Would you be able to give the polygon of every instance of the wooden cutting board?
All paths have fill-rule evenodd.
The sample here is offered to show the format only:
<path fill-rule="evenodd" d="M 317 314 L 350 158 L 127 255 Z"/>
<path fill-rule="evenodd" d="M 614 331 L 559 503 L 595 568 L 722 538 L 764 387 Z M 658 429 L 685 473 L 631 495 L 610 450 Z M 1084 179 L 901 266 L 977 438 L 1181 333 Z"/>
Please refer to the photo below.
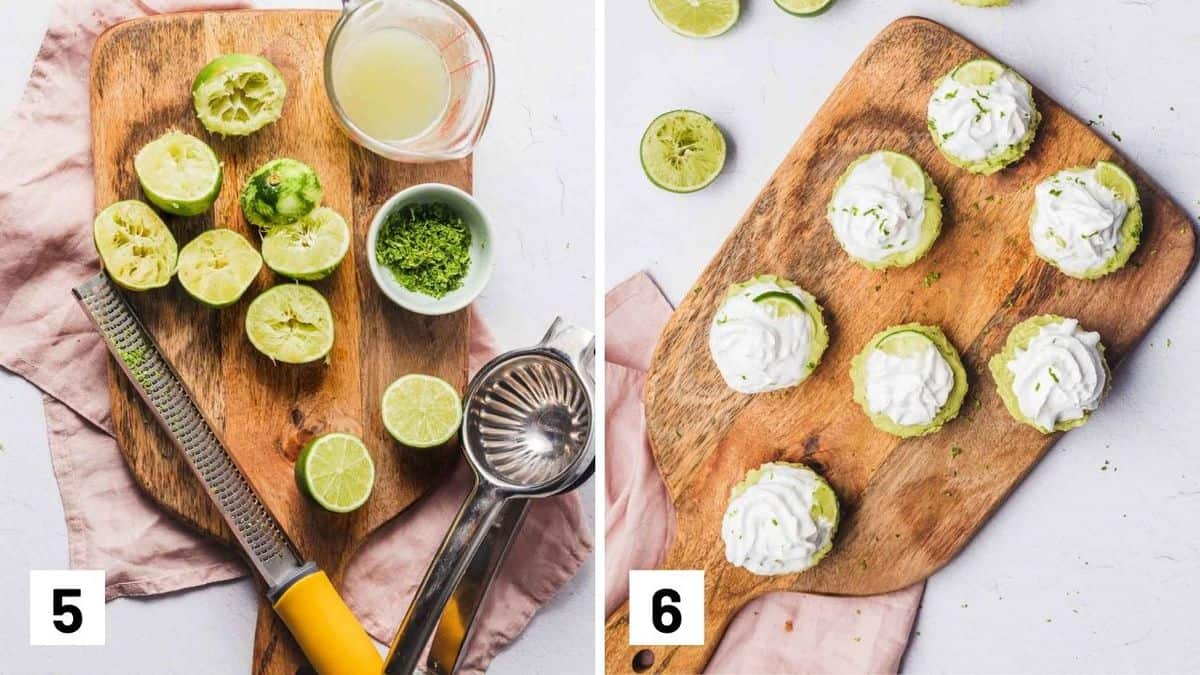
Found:
<path fill-rule="evenodd" d="M 399 309 L 379 293 L 372 280 L 365 250 L 366 230 L 377 208 L 393 193 L 412 184 L 435 181 L 471 190 L 471 160 L 425 165 L 400 165 L 377 157 L 351 143 L 338 126 L 323 91 L 322 59 L 325 40 L 339 14 L 325 11 L 245 11 L 159 16 L 122 23 L 99 37 L 93 56 L 91 93 L 97 210 L 118 199 L 142 198 L 131 160 L 138 149 L 169 129 L 180 129 L 208 141 L 224 163 L 224 186 L 212 211 L 196 218 L 165 217 L 180 246 L 212 226 L 236 229 L 257 245 L 261 239 L 241 214 L 237 198 L 247 176 L 264 162 L 282 155 L 305 161 L 317 171 L 325 188 L 324 204 L 344 215 L 354 231 L 354 245 L 334 275 L 313 285 L 329 299 L 336 322 L 336 340 L 327 364 L 300 366 L 276 365 L 253 349 L 243 330 L 244 314 L 251 299 L 268 287 L 287 281 L 265 268 L 239 304 L 218 311 L 191 300 L 175 281 L 167 289 L 127 294 L 140 317 L 189 385 L 243 470 L 305 557 L 317 561 L 338 585 L 350 555 L 371 532 L 395 516 L 444 476 L 458 454 L 455 447 L 422 453 L 402 448 L 387 434 L 378 411 L 383 390 L 395 378 L 414 371 L 438 375 L 463 390 L 467 376 L 468 311 L 428 318 Z M 113 418 L 118 441 L 139 484 L 166 508 L 201 531 L 230 542 L 232 536 L 180 456 L 115 366 L 109 368 Z M 282 71 L 289 89 L 282 120 L 248 137 L 226 139 L 206 133 L 194 115 L 190 95 L 192 78 L 211 57 L 234 51 L 265 55 Z M 350 515 L 328 514 L 298 493 L 291 467 L 303 444 L 316 434 L 343 430 L 361 436 L 372 451 L 377 473 L 375 489 L 366 505 Z M 254 655 L 254 673 L 292 673 L 303 662 L 294 643 L 265 601 L 260 608 Z"/>
<path fill-rule="evenodd" d="M 1012 420 L 998 396 L 985 362 L 1002 347 L 1010 327 L 1030 316 L 1049 312 L 1078 317 L 1086 328 L 1101 332 L 1110 364 L 1119 364 L 1146 332 L 1191 270 L 1196 237 L 1189 219 L 1152 182 L 1094 131 L 1040 92 L 1035 95 L 1044 119 L 1033 149 L 1021 163 L 988 178 L 955 169 L 936 151 L 925 125 L 925 109 L 936 80 L 960 62 L 987 54 L 949 29 L 923 18 L 904 18 L 890 25 L 870 44 L 816 116 L 673 315 L 659 341 L 647 381 L 645 399 L 649 438 L 677 510 L 678 532 L 663 568 L 705 570 L 706 644 L 702 647 L 655 647 L 653 672 L 699 673 L 711 655 L 731 618 L 745 603 L 766 592 L 784 590 L 863 596 L 900 589 L 927 578 L 959 551 L 1056 440 Z M 810 380 L 795 388 L 756 396 L 739 395 L 725 386 L 709 355 L 708 334 L 712 316 L 729 285 L 757 273 L 783 274 L 816 295 L 825 308 L 833 342 Z M 730 489 L 749 469 L 771 460 L 805 461 L 831 481 L 843 504 L 843 519 L 833 552 L 815 568 L 797 575 L 758 577 L 725 562 L 720 527 Z M 1127 269 L 1095 282 L 1072 280 L 1035 258 L 1026 229 L 1036 183 L 1059 169 L 1091 163 L 1108 158 L 1128 169 L 1138 183 L 1147 222 L 1141 245 Z M 886 147 L 913 155 L 933 177 L 946 200 L 944 232 L 928 256 L 909 268 L 881 273 L 860 268 L 840 249 L 824 216 L 836 180 L 855 156 Z M 877 330 L 912 320 L 940 325 L 963 355 L 971 388 L 961 416 L 933 436 L 902 441 L 875 429 L 852 398 L 849 361 Z M 627 605 L 608 620 L 606 658 L 609 672 L 628 672 L 640 647 L 629 647 Z"/>

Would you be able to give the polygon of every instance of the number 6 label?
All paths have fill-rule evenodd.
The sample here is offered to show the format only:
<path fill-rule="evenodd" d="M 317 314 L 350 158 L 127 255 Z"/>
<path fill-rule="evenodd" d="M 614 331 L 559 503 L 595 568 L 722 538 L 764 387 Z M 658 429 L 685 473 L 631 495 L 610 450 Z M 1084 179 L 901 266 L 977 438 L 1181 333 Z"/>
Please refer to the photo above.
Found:
<path fill-rule="evenodd" d="M 704 645 L 704 572 L 699 570 L 636 570 L 630 572 L 629 582 L 630 596 L 629 634 L 631 645 Z"/>
<path fill-rule="evenodd" d="M 106 638 L 104 593 L 105 575 L 104 570 L 31 570 L 30 575 L 30 644 L 40 646 L 83 645 L 104 645 Z"/>

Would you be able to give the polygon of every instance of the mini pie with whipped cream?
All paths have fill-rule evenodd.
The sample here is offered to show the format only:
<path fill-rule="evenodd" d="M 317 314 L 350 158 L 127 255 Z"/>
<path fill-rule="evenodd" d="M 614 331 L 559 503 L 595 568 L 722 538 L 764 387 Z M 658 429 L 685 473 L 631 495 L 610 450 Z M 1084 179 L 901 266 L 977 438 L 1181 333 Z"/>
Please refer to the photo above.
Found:
<path fill-rule="evenodd" d="M 818 365 L 829 343 L 829 336 L 821 308 L 813 296 L 791 281 L 774 275 L 759 275 L 731 286 L 723 303 L 715 313 L 710 329 L 710 351 L 715 364 L 729 387 L 737 391 L 750 394 L 766 392 L 793 386 L 805 380 Z"/>
<path fill-rule="evenodd" d="M 837 182 L 833 196 L 827 208 L 827 218 L 840 245 L 857 263 L 871 269 L 909 266 L 929 252 L 940 233 L 942 218 L 942 197 L 932 179 L 914 159 L 901 153 L 882 150 L 861 156 L 849 165 Z"/>
<path fill-rule="evenodd" d="M 1111 382 L 1111 374 L 1104 356 L 1105 350 L 1098 333 L 1084 330 L 1076 319 L 1047 314 L 1033 317 L 1016 325 L 1009 334 L 1004 349 L 989 361 L 989 367 L 1001 397 L 1012 416 L 1018 421 L 1031 426 L 1046 434 L 1070 429 L 1084 424 L 1092 412 L 1097 409 Z"/>
<path fill-rule="evenodd" d="M 977 59 L 961 64 L 937 82 L 927 107 L 927 125 L 936 146 L 951 163 L 972 173 L 992 174 L 1020 160 L 1030 148 L 1041 120 L 1034 98 L 1032 86 L 1012 69 L 991 59 Z"/>
<path fill-rule="evenodd" d="M 913 323 L 890 327 L 874 335 L 861 352 L 852 359 L 850 373 L 854 390 L 854 397 L 877 429 L 901 437 L 915 437 L 935 432 L 958 414 L 968 389 L 967 376 L 958 352 L 939 327 Z"/>
<path fill-rule="evenodd" d="M 1035 189 L 1035 202 L 1029 223 L 1031 241 L 1038 256 L 1069 276 L 1081 279 L 1096 279 L 1121 269 L 1129 260 L 1139 244 L 1143 223 L 1143 216 L 1135 183 L 1123 170 L 1111 162 L 1099 161 L 1092 167 L 1079 167 L 1062 170 L 1043 181 Z"/>
<path fill-rule="evenodd" d="M 728 562 L 758 575 L 778 575 L 800 572 L 817 564 L 832 548 L 839 520 L 839 504 L 835 492 L 822 477 L 804 464 L 785 462 L 770 462 L 748 472 L 743 481 L 734 486 L 722 524 L 722 536 Z"/>

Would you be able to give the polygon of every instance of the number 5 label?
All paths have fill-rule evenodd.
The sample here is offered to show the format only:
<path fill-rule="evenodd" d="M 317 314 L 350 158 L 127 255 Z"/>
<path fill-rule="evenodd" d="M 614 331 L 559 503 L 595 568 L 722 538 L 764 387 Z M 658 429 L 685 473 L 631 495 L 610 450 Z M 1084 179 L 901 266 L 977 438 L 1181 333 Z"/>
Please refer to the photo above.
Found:
<path fill-rule="evenodd" d="M 630 572 L 629 582 L 630 596 L 629 634 L 631 645 L 704 645 L 704 572 L 699 570 L 636 570 Z"/>
<path fill-rule="evenodd" d="M 106 637 L 104 593 L 105 577 L 104 570 L 30 570 L 30 644 L 41 646 L 78 645 L 105 645 Z"/>

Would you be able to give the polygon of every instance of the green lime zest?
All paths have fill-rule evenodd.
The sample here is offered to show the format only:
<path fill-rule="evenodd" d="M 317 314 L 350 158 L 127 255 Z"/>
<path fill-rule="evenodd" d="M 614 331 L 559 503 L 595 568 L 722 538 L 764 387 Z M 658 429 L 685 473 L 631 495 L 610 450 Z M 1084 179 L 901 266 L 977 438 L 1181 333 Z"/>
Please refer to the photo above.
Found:
<path fill-rule="evenodd" d="M 436 298 L 440 298 L 461 287 L 470 265 L 471 232 L 461 216 L 448 205 L 436 202 L 406 205 L 388 214 L 378 234 L 375 253 L 377 262 L 391 272 L 398 283 L 410 291 Z"/>

